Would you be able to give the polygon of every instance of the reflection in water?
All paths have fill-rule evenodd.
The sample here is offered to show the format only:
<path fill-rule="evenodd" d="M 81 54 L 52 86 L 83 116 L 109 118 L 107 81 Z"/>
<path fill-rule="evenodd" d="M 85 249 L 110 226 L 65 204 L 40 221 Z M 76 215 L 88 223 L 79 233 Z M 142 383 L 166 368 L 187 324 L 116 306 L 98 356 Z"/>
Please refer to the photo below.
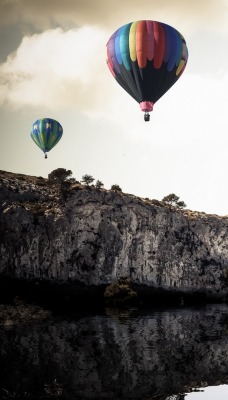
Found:
<path fill-rule="evenodd" d="M 39 398 L 53 398 L 73 400 L 86 399 L 129 399 L 152 400 L 193 400 L 190 395 L 180 394 L 190 392 L 196 388 L 224 384 L 228 383 L 228 305 L 210 305 L 203 308 L 185 309 L 171 309 L 164 311 L 138 313 L 136 309 L 119 313 L 115 310 L 106 310 L 105 315 L 86 315 L 74 317 L 52 317 L 46 313 L 40 313 L 38 318 L 21 318 L 17 318 L 15 313 L 12 324 L 3 323 L 0 329 L 1 342 L 0 347 L 0 389 L 5 398 L 18 398 L 35 395 Z"/>

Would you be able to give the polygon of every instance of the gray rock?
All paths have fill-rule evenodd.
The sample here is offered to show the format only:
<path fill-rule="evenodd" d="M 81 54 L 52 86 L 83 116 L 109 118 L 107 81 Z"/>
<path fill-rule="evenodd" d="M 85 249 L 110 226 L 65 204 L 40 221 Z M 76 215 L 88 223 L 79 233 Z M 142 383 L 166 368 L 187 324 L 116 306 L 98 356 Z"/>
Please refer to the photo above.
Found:
<path fill-rule="evenodd" d="M 201 292 L 221 300 L 226 300 L 228 292 L 228 218 L 171 207 L 157 201 L 142 199 L 132 195 L 105 190 L 99 190 L 72 183 L 65 188 L 50 184 L 47 180 L 32 177 L 0 171 L 0 274 L 26 279 L 35 279 L 56 280 L 60 282 L 78 281 L 87 285 L 107 285 L 123 277 L 130 278 L 133 283 L 151 288 L 188 293 Z"/>

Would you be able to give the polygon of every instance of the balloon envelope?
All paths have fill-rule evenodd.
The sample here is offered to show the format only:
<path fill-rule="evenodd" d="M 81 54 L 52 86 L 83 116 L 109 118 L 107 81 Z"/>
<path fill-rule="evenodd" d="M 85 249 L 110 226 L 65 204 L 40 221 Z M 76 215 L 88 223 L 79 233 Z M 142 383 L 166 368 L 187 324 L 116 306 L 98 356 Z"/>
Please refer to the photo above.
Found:
<path fill-rule="evenodd" d="M 42 118 L 37 120 L 37 121 L 33 123 L 31 131 L 31 137 L 33 140 L 37 145 L 45 154 L 51 150 L 59 141 L 61 138 L 63 133 L 63 129 L 59 122 L 53 119 L 47 118 Z"/>
<path fill-rule="evenodd" d="M 188 59 L 188 52 L 185 40 L 181 34 L 174 28 L 166 24 L 156 21 L 142 20 L 129 23 L 119 28 L 110 38 L 107 44 L 107 64 L 112 74 L 119 84 L 140 104 L 142 111 L 152 111 L 154 105 L 171 87 L 180 77 L 184 70 Z"/>

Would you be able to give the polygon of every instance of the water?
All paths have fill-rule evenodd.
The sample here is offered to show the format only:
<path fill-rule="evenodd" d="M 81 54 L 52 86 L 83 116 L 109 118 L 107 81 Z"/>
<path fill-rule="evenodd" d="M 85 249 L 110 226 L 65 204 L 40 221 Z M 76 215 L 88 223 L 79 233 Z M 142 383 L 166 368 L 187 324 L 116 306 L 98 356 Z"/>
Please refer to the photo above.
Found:
<path fill-rule="evenodd" d="M 120 312 L 114 309 L 107 309 L 98 314 L 68 314 L 55 315 L 50 311 L 39 307 L 17 302 L 14 306 L 0 304 L 0 399 L 65 399 L 70 400 L 93 399 L 129 399 L 152 400 L 211 400 L 217 397 L 221 400 L 228 399 L 228 305 L 209 305 L 202 307 L 159 310 L 138 310 L 133 308 Z"/>

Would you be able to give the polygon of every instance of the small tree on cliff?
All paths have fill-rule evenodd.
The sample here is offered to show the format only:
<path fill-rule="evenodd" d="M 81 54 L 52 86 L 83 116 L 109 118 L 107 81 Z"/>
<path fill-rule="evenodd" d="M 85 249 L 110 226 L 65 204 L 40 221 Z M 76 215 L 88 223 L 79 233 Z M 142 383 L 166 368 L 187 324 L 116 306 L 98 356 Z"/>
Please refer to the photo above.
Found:
<path fill-rule="evenodd" d="M 59 190 L 59 195 L 63 196 L 63 198 L 65 198 L 68 191 L 67 184 L 75 182 L 75 178 L 71 178 L 72 172 L 71 170 L 67 170 L 63 168 L 59 168 L 54 170 L 49 174 L 48 175 L 48 180 L 53 184 L 57 184 L 57 186 Z"/>
<path fill-rule="evenodd" d="M 97 180 L 95 186 L 97 190 L 98 188 L 98 190 L 102 188 L 104 185 L 100 180 Z"/>
<path fill-rule="evenodd" d="M 70 178 L 72 174 L 72 172 L 71 170 L 67 170 L 63 168 L 59 168 L 54 170 L 49 174 L 48 173 L 48 178 L 50 181 L 54 181 L 60 183 L 64 182 L 65 181 L 70 179 L 71 182 L 72 180 L 72 178 Z"/>
<path fill-rule="evenodd" d="M 173 193 L 171 194 L 170 194 L 166 196 L 162 199 L 162 201 L 170 205 L 179 207 L 180 208 L 184 208 L 186 207 L 186 203 L 185 205 L 184 201 L 179 201 L 179 197 Z"/>
<path fill-rule="evenodd" d="M 91 175 L 85 174 L 86 175 L 82 176 L 82 178 L 81 182 L 85 184 L 87 186 L 89 186 L 94 180 L 94 179 Z"/>

